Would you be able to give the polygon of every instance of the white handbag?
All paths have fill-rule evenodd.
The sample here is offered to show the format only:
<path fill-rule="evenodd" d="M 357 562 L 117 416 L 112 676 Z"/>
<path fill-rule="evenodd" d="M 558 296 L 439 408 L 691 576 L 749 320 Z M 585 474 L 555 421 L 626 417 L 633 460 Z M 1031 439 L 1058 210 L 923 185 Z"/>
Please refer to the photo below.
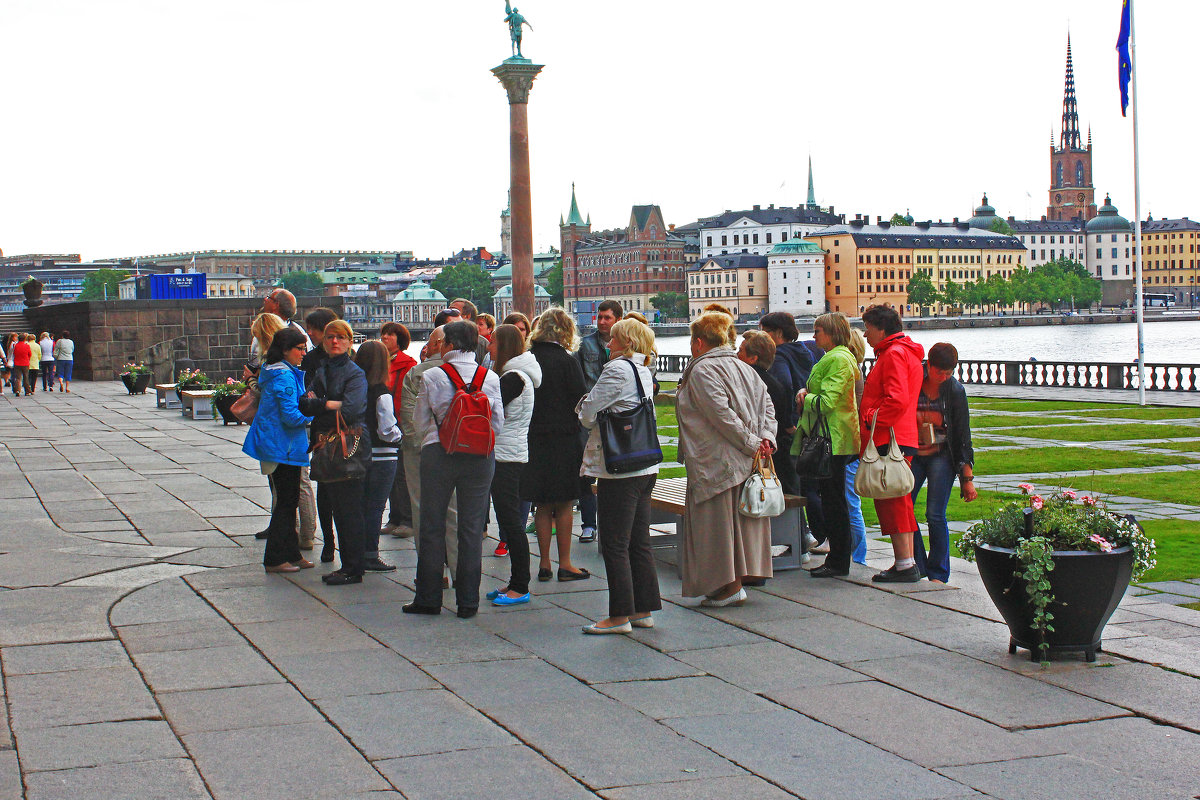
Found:
<path fill-rule="evenodd" d="M 785 500 L 782 486 L 774 472 L 772 463 L 769 456 L 764 457 L 760 451 L 755 456 L 752 473 L 743 485 L 739 505 L 739 511 L 742 515 L 753 518 L 769 518 L 778 516 L 785 511 Z"/>
<path fill-rule="evenodd" d="M 890 428 L 891 442 L 886 456 L 881 457 L 874 443 L 874 435 L 878 411 L 872 419 L 871 429 L 866 447 L 861 457 L 855 480 L 855 492 L 861 497 L 876 499 L 887 499 L 900 497 L 911 493 L 914 485 L 914 478 L 910 467 L 896 442 L 894 429 Z"/>

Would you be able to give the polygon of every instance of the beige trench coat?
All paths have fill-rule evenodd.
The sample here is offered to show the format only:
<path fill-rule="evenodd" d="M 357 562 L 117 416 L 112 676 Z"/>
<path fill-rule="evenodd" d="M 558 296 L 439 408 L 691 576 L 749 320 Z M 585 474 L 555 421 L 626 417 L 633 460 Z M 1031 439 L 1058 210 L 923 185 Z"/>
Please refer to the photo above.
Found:
<path fill-rule="evenodd" d="M 770 520 L 748 518 L 736 512 L 741 487 L 752 470 L 754 455 L 763 439 L 775 442 L 776 420 L 766 387 L 750 367 L 738 360 L 733 349 L 721 346 L 692 360 L 681 378 L 677 396 L 677 415 L 680 433 L 679 455 L 687 470 L 688 482 L 680 561 L 684 596 L 694 597 L 715 592 L 720 587 L 744 577 L 771 577 Z"/>

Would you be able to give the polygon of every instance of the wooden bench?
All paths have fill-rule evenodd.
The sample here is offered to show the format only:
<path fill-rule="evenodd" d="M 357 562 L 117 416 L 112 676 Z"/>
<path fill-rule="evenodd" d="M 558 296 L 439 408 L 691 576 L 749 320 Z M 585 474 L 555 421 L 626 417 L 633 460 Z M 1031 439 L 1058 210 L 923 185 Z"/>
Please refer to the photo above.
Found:
<path fill-rule="evenodd" d="M 210 420 L 214 419 L 214 409 L 212 401 L 215 393 L 211 390 L 185 390 L 180 393 L 182 403 L 181 414 L 194 420 L 206 419 Z"/>
<path fill-rule="evenodd" d="M 156 407 L 166 409 L 180 409 L 182 405 L 180 400 L 175 391 L 177 384 L 173 383 L 166 384 L 156 384 L 154 387 L 156 394 Z"/>
<path fill-rule="evenodd" d="M 683 477 L 662 478 L 657 481 L 651 496 L 651 547 L 677 547 L 679 539 L 678 527 L 685 515 L 687 478 Z M 779 516 L 771 519 L 772 541 L 773 549 L 780 547 L 786 548 L 773 558 L 773 570 L 778 571 L 796 569 L 801 566 L 803 536 L 806 530 L 804 516 L 801 512 L 805 504 L 803 496 L 785 495 L 785 512 Z M 657 532 L 652 528 L 656 524 L 675 523 L 676 533 Z"/>

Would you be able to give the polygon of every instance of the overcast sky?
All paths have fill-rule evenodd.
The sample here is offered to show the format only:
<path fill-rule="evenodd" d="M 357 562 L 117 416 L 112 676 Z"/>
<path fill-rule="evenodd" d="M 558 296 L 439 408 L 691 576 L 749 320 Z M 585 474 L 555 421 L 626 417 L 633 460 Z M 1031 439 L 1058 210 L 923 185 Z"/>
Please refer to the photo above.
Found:
<path fill-rule="evenodd" d="M 460 247 L 497 246 L 508 181 L 507 99 L 489 70 L 510 54 L 502 0 L 208 0 L 3 0 L 0 4 L 0 104 L 0 246 L 6 254 L 79 252 L 87 259 L 205 249 L 411 249 L 420 257 L 444 257 Z M 596 228 L 624 226 L 633 204 L 660 203 L 667 221 L 678 225 L 727 209 L 804 202 L 807 156 L 812 153 L 818 200 L 843 212 L 885 215 L 909 209 L 916 218 L 968 217 L 984 190 L 1001 215 L 1039 217 L 1047 205 L 1048 144 L 1059 132 L 1067 32 L 1071 33 L 1081 124 L 1093 128 L 1097 201 L 1109 190 L 1124 216 L 1133 216 L 1131 124 L 1120 116 L 1115 49 L 1121 0 L 1015 0 L 997 5 L 958 0 L 822 2 L 807 0 L 607 0 L 520 0 L 519 7 L 535 29 L 525 35 L 524 55 L 546 65 L 530 96 L 535 250 L 558 244 L 557 219 L 568 209 L 571 181 Z M 1200 2 L 1155 0 L 1138 4 L 1138 36 L 1143 216 L 1200 215 L 1191 190 L 1198 184 L 1196 107 L 1190 87 Z"/>

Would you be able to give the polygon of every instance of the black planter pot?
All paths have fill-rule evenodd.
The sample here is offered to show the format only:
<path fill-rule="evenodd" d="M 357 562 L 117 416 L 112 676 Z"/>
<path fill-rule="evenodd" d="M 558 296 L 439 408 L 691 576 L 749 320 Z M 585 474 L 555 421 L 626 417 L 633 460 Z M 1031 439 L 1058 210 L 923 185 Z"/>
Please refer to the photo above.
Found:
<path fill-rule="evenodd" d="M 27 307 L 31 308 L 40 306 L 44 302 L 42 298 L 43 286 L 42 282 L 37 280 L 33 280 L 22 285 L 22 290 L 25 298 L 24 303 Z"/>
<path fill-rule="evenodd" d="M 1048 654 L 1063 652 L 1083 652 L 1088 663 L 1094 661 L 1096 652 L 1101 650 L 1101 633 L 1122 598 L 1131 578 L 1134 558 L 1132 547 L 1124 546 L 1107 553 L 1088 551 L 1052 551 L 1054 569 L 1048 574 L 1053 600 L 1048 609 L 1053 614 L 1052 631 L 1047 632 Z M 1032 614 L 1027 598 L 1024 581 L 1014 574 L 1017 564 L 1013 549 L 980 544 L 974 548 L 980 575 L 990 596 L 1010 630 L 1009 653 L 1015 653 L 1018 647 L 1030 650 L 1031 660 L 1039 660 L 1041 636 L 1030 625 Z"/>
<path fill-rule="evenodd" d="M 219 413 L 224 425 L 233 424 L 241 425 L 242 421 L 237 418 L 232 412 L 232 407 L 239 398 L 239 395 L 228 395 L 214 398 L 214 406 Z"/>
<path fill-rule="evenodd" d="M 144 394 L 148 387 L 153 376 L 149 373 L 139 374 L 140 375 L 122 374 L 121 378 L 130 395 Z"/>
<path fill-rule="evenodd" d="M 174 391 L 181 405 L 182 405 L 182 398 L 181 391 L 197 390 L 206 388 L 204 384 L 198 384 L 177 385 Z"/>

